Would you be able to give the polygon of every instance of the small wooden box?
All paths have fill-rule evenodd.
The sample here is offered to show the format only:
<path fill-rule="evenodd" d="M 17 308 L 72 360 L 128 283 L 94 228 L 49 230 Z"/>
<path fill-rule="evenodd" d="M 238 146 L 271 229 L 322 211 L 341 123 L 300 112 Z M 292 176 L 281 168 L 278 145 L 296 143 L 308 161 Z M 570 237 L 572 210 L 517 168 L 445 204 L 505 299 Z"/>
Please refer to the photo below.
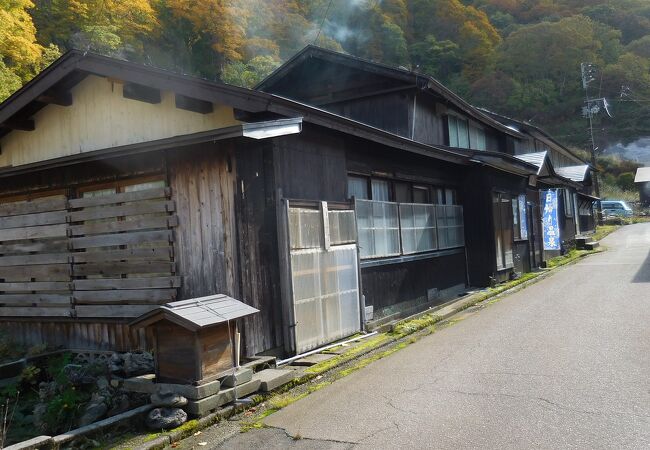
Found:
<path fill-rule="evenodd" d="M 217 295 L 170 303 L 144 314 L 130 325 L 135 328 L 151 327 L 155 341 L 156 382 L 187 384 L 201 384 L 224 376 L 234 367 L 235 359 L 233 344 L 236 327 L 234 320 L 259 311 L 226 295 Z"/>

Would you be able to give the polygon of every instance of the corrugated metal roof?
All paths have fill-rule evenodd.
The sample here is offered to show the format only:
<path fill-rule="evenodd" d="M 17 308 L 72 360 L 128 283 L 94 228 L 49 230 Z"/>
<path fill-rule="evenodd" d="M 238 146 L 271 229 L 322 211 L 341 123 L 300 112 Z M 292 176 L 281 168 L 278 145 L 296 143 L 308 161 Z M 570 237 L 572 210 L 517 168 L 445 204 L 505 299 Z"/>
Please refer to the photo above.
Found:
<path fill-rule="evenodd" d="M 538 152 L 515 155 L 516 158 L 528 163 L 532 164 L 538 168 L 537 174 L 539 175 L 543 167 L 545 159 L 546 159 L 547 151 L 541 151 L 543 152 Z"/>
<path fill-rule="evenodd" d="M 580 182 L 584 181 L 588 172 L 589 166 L 587 165 L 579 165 L 575 166 L 570 166 L 558 168 L 555 169 L 555 172 L 559 175 L 565 178 L 569 179 L 573 181 Z"/>
<path fill-rule="evenodd" d="M 635 183 L 648 182 L 650 182 L 650 167 L 640 167 L 642 168 L 638 168 L 636 174 L 635 179 Z"/>
<path fill-rule="evenodd" d="M 226 295 L 219 294 L 215 295 L 168 303 L 139 317 L 131 325 L 135 327 L 141 327 L 165 319 L 171 321 L 191 330 L 195 330 L 219 324 L 259 312 L 260 311 L 244 303 Z"/>

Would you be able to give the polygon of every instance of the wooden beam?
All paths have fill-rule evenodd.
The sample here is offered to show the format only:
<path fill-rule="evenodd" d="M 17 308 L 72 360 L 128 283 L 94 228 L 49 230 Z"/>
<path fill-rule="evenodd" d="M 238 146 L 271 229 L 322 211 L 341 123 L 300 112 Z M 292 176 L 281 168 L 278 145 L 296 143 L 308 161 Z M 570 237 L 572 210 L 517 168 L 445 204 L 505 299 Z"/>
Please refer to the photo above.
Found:
<path fill-rule="evenodd" d="M 71 106 L 73 102 L 72 96 L 70 92 L 63 92 L 51 91 L 39 96 L 36 100 L 39 102 L 47 104 L 53 104 L 61 106 Z"/>
<path fill-rule="evenodd" d="M 152 104 L 157 104 L 161 103 L 161 93 L 159 89 L 153 88 L 147 86 L 134 83 L 125 83 L 123 87 L 123 97 L 126 98 L 141 101 Z"/>
<path fill-rule="evenodd" d="M 23 120 L 10 120 L 6 121 L 0 125 L 3 128 L 11 130 L 28 131 L 35 131 L 35 125 L 34 120 L 30 119 L 25 119 Z"/>
<path fill-rule="evenodd" d="M 199 113 L 204 114 L 213 113 L 213 106 L 212 102 L 201 100 L 195 98 L 189 97 L 179 94 L 175 94 L 175 104 L 177 108 Z"/>

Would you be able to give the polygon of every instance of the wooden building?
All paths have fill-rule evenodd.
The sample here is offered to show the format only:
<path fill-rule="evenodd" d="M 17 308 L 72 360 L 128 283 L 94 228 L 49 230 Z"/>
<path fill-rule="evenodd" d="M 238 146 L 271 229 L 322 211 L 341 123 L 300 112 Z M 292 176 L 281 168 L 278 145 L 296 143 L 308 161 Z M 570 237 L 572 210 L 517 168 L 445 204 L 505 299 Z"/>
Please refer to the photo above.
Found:
<path fill-rule="evenodd" d="M 127 323 L 164 303 L 218 294 L 228 295 L 260 311 L 239 320 L 244 354 L 292 355 L 362 330 L 369 322 L 386 320 L 446 301 L 471 286 L 482 286 L 534 268 L 544 258 L 539 245 L 539 183 L 558 183 L 578 189 L 580 184 L 515 152 L 516 144 L 528 135 L 469 105 L 431 78 L 310 46 L 268 78 L 257 90 L 248 90 L 91 54 L 69 52 L 0 105 L 0 331 L 19 341 L 69 347 L 123 350 L 152 347 L 152 334 L 130 329 Z"/>
<path fill-rule="evenodd" d="M 640 200 L 641 206 L 646 208 L 650 206 L 650 167 L 642 167 L 637 169 L 635 176 L 635 182 L 639 190 Z"/>

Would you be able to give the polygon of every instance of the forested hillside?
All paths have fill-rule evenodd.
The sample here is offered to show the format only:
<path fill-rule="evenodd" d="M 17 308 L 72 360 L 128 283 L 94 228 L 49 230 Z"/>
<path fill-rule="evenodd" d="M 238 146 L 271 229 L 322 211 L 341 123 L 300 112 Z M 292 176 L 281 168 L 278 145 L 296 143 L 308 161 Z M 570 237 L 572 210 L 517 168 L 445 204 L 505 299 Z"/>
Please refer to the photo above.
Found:
<path fill-rule="evenodd" d="M 595 136 L 600 146 L 608 142 L 628 142 L 650 134 L 650 1 L 644 0 L 176 0 L 0 0 L 0 98 L 5 98 L 61 53 L 74 47 L 249 87 L 309 42 L 433 75 L 475 104 L 546 127 L 563 141 L 585 148 L 588 142 L 587 121 L 581 115 L 585 94 L 581 84 L 580 63 L 585 62 L 595 65 L 589 96 L 607 98 L 613 118 L 601 111 L 596 116 Z"/>

